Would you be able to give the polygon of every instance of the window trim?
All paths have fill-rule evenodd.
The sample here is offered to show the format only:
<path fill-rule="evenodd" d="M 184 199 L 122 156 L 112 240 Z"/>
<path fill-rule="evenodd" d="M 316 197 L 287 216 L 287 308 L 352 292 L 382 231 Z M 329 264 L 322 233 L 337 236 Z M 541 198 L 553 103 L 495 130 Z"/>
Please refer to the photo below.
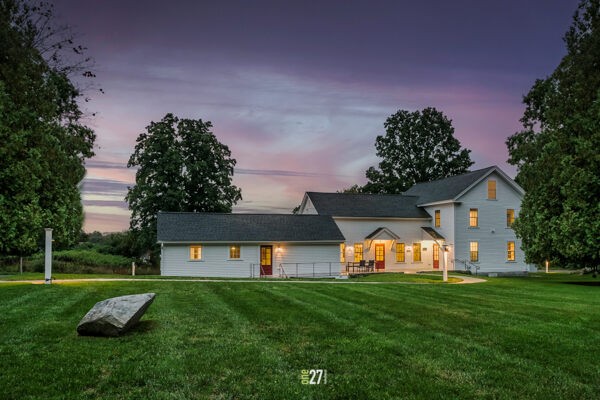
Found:
<path fill-rule="evenodd" d="M 237 244 L 231 244 L 228 249 L 229 253 L 229 257 L 228 260 L 239 261 L 237 260 L 242 260 L 241 253 L 241 245 Z M 231 253 L 234 251 L 234 248 L 237 248 L 237 257 L 234 257 L 235 254 Z"/>
<path fill-rule="evenodd" d="M 507 255 L 506 253 L 507 258 L 506 261 L 509 262 L 515 262 L 516 260 L 516 246 L 515 241 L 507 241 Z M 512 251 L 511 249 L 512 246 Z M 511 257 L 512 254 L 512 259 Z"/>
<path fill-rule="evenodd" d="M 189 254 L 189 259 L 188 261 L 196 262 L 201 261 L 203 261 L 203 246 L 200 244 L 196 244 L 194 245 L 190 245 L 189 247 L 189 251 L 188 256 Z M 193 257 L 195 256 L 195 250 L 199 251 L 198 252 L 197 257 Z"/>
<path fill-rule="evenodd" d="M 497 200 L 497 181 L 494 179 L 488 179 L 487 184 L 487 199 L 490 200 Z M 491 195 L 492 193 L 493 197 Z"/>
<path fill-rule="evenodd" d="M 470 208 L 469 213 L 469 228 L 477 228 L 479 227 L 479 223 L 478 208 Z M 473 211 L 475 213 L 474 216 L 472 215 Z M 475 223 L 473 226 L 473 219 Z"/>
<path fill-rule="evenodd" d="M 406 247 L 404 242 L 400 242 L 399 244 L 397 241 L 396 246 L 396 263 L 406 263 Z M 402 250 L 403 251 L 398 251 L 399 246 L 401 246 Z M 401 260 L 399 260 L 399 256 L 401 255 Z"/>
<path fill-rule="evenodd" d="M 413 259 L 413 263 L 423 262 L 422 261 L 422 250 L 421 243 L 413 243 L 412 247 Z M 416 254 L 420 255 L 419 256 L 418 261 L 415 257 Z M 418 252 L 414 249 L 418 249 Z"/>
<path fill-rule="evenodd" d="M 363 243 L 355 243 L 354 246 L 354 262 L 359 262 L 363 260 L 364 260 L 364 247 Z M 358 254 L 360 254 L 360 258 L 357 258 Z M 356 250 L 359 248 L 360 248 L 360 252 Z"/>
<path fill-rule="evenodd" d="M 475 263 L 479 262 L 479 255 L 480 251 L 479 250 L 479 243 L 476 241 L 473 241 L 469 242 L 469 261 Z M 473 250 L 473 247 L 475 247 L 475 250 Z M 475 257 L 472 256 L 475 254 Z"/>
<path fill-rule="evenodd" d="M 514 225 L 515 217 L 515 209 L 506 209 L 506 227 L 508 228 L 512 228 L 513 223 Z"/>

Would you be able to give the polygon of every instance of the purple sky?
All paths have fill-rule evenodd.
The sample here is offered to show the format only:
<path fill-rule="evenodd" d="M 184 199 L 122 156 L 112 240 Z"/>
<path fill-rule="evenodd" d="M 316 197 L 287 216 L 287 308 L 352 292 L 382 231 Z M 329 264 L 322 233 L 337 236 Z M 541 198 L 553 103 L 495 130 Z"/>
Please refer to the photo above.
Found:
<path fill-rule="evenodd" d="M 476 168 L 497 164 L 513 177 L 514 169 L 507 165 L 506 137 L 518 130 L 523 107 L 520 101 L 536 79 L 551 74 L 565 52 L 562 36 L 569 26 L 578 0 L 483 1 L 479 0 L 369 1 L 111 1 L 55 0 L 56 10 L 60 20 L 73 26 L 96 61 L 97 84 L 105 90 L 105 95 L 95 95 L 86 108 L 99 114 L 88 122 L 98 133 L 96 157 L 89 161 L 83 192 L 87 231 L 113 231 L 127 229 L 129 215 L 123 198 L 135 175 L 125 167 L 138 135 L 152 121 L 160 120 L 169 111 L 181 117 L 211 120 L 218 139 L 229 146 L 237 163 L 234 183 L 242 188 L 243 199 L 234 210 L 240 212 L 288 212 L 300 202 L 304 191 L 333 191 L 365 182 L 364 170 L 377 163 L 374 146 L 375 137 L 383 132 L 383 121 L 399 109 L 417 110 L 433 105 L 453 120 L 456 137 L 470 150 Z"/>

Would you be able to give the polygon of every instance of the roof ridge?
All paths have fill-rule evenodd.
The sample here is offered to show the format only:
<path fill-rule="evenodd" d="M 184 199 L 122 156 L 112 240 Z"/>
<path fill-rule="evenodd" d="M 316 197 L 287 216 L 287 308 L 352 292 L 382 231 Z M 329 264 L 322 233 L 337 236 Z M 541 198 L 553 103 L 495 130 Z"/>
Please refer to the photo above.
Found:
<path fill-rule="evenodd" d="M 469 171 L 461 174 L 453 175 L 446 177 L 424 182 L 415 183 L 411 188 L 417 185 L 427 184 L 444 180 L 467 175 L 476 173 L 495 168 L 497 169 L 499 168 L 495 165 L 487 167 L 478 169 L 473 171 Z M 406 190 L 410 190 L 410 188 Z"/>

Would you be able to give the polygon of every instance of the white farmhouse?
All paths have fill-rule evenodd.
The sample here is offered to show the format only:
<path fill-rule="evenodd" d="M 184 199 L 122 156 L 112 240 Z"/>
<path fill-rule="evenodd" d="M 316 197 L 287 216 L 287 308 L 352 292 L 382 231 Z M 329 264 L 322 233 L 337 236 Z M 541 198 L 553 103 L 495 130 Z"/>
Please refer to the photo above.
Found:
<path fill-rule="evenodd" d="M 158 240 L 162 247 L 161 274 L 181 276 L 224 276 L 251 277 L 256 276 L 333 275 L 357 272 L 410 272 L 440 270 L 446 265 L 449 270 L 469 270 L 474 273 L 511 273 L 529 271 L 520 244 L 511 226 L 518 214 L 524 191 L 497 166 L 483 169 L 435 181 L 415 185 L 403 194 L 392 195 L 328 193 L 306 192 L 297 215 L 253 214 L 160 213 L 158 217 Z"/>

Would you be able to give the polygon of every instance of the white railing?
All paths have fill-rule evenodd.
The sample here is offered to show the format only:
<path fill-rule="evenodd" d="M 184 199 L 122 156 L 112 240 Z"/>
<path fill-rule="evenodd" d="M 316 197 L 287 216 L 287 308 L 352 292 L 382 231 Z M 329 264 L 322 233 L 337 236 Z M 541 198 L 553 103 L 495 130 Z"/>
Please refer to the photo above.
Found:
<path fill-rule="evenodd" d="M 304 262 L 302 263 L 280 263 L 278 269 L 278 276 L 282 278 L 288 278 L 292 277 L 297 278 L 301 277 L 308 278 L 321 278 L 332 277 L 340 275 L 342 263 L 338 262 Z"/>

